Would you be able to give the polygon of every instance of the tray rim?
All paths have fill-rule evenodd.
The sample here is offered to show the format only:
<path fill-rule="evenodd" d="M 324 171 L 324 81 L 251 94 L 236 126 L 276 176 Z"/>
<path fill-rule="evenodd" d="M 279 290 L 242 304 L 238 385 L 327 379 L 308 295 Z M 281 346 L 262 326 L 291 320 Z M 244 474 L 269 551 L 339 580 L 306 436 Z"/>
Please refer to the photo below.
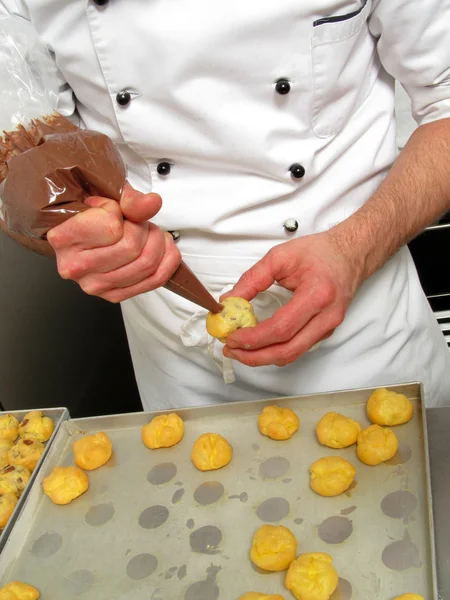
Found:
<path fill-rule="evenodd" d="M 358 388 L 350 388 L 346 389 L 308 394 L 264 398 L 253 400 L 234 401 L 219 403 L 214 403 L 196 406 L 184 407 L 146 411 L 101 415 L 89 417 L 84 417 L 68 420 L 68 424 L 72 424 L 79 425 L 81 431 L 83 423 L 92 423 L 99 422 L 105 419 L 126 418 L 144 415 L 151 417 L 166 414 L 174 413 L 187 416 L 188 421 L 190 413 L 197 414 L 201 412 L 209 413 L 214 411 L 216 413 L 221 412 L 228 413 L 234 408 L 239 407 L 262 406 L 276 403 L 277 402 L 281 403 L 293 400 L 307 400 L 319 397 L 340 395 L 352 393 L 365 392 L 370 392 L 383 387 L 396 391 L 406 388 L 410 388 L 417 387 L 419 392 L 418 399 L 420 399 L 423 414 L 424 402 L 423 385 L 418 380 L 399 384 L 370 386 Z"/>

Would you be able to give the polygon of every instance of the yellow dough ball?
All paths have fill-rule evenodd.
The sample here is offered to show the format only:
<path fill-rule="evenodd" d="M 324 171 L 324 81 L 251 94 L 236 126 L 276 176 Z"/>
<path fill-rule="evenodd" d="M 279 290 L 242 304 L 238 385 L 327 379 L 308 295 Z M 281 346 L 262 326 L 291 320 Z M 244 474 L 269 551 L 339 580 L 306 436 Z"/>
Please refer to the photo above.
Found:
<path fill-rule="evenodd" d="M 404 594 L 394 598 L 394 600 L 424 600 L 424 597 L 420 595 L 414 594 Z"/>
<path fill-rule="evenodd" d="M 344 492 L 350 487 L 354 480 L 356 470 L 351 463 L 340 457 L 325 457 L 318 460 L 311 465 L 310 470 L 311 475 L 310 482 L 311 489 L 319 495 L 329 497 L 338 495 Z"/>
<path fill-rule="evenodd" d="M 9 519 L 13 512 L 18 501 L 17 496 L 12 493 L 7 493 L 0 496 L 0 529 L 5 527 Z"/>
<path fill-rule="evenodd" d="M 225 343 L 228 336 L 238 329 L 243 328 L 254 327 L 257 323 L 257 321 L 252 304 L 243 298 L 233 297 L 229 297 L 220 302 L 224 309 L 218 314 L 208 313 L 206 320 L 206 325 L 208 333 L 213 337 L 218 338 L 221 342 Z"/>
<path fill-rule="evenodd" d="M 375 424 L 389 426 L 394 426 L 406 423 L 412 418 L 413 412 L 413 406 L 410 400 L 405 396 L 394 391 L 390 391 L 384 388 L 381 388 L 374 391 L 369 398 L 367 404 L 367 411 L 369 419 Z"/>
<path fill-rule="evenodd" d="M 229 464 L 232 458 L 232 448 L 228 441 L 219 434 L 211 433 L 204 433 L 194 443 L 191 455 L 192 461 L 196 468 L 202 471 L 206 471 L 219 469 Z"/>
<path fill-rule="evenodd" d="M 393 458 L 398 449 L 398 439 L 392 430 L 374 424 L 365 429 L 358 435 L 357 446 L 357 456 L 362 462 L 370 466 L 374 466 Z"/>
<path fill-rule="evenodd" d="M 290 439 L 299 428 L 300 422 L 295 412 L 288 408 L 281 408 L 275 405 L 264 408 L 258 419 L 258 426 L 261 433 L 270 438 L 276 440 L 285 440 Z"/>
<path fill-rule="evenodd" d="M 343 449 L 356 443 L 357 437 L 361 430 L 360 424 L 356 421 L 339 413 L 333 412 L 329 412 L 323 416 L 317 424 L 316 429 L 316 433 L 318 440 L 321 444 L 334 449 Z"/>
<path fill-rule="evenodd" d="M 44 417 L 42 411 L 32 411 L 27 414 L 19 426 L 19 434 L 22 439 L 30 439 L 45 442 L 49 440 L 54 430 L 54 423 L 52 419 L 48 417 Z"/>
<path fill-rule="evenodd" d="M 19 422 L 16 417 L 11 414 L 7 413 L 5 414 L 0 414 L 0 439 L 4 439 L 9 440 L 13 442 L 17 439 L 18 435 Z"/>
<path fill-rule="evenodd" d="M 0 589 L 0 600 L 37 600 L 40 598 L 40 594 L 38 590 L 32 586 L 22 582 L 17 581 L 13 581 L 8 583 L 4 588 Z"/>
<path fill-rule="evenodd" d="M 31 476 L 31 471 L 27 467 L 19 465 L 10 465 L 0 470 L 0 494 L 12 493 L 19 497 L 25 488 Z"/>
<path fill-rule="evenodd" d="M 12 446 L 13 446 L 13 442 L 11 440 L 3 439 L 0 438 L 0 468 L 3 468 L 9 465 L 8 453 Z"/>
<path fill-rule="evenodd" d="M 285 582 L 286 586 L 294 595 L 299 600 L 328 600 L 338 586 L 338 575 L 332 564 L 332 557 L 325 553 L 307 553 L 300 556 L 292 562 L 287 573 Z"/>
<path fill-rule="evenodd" d="M 239 598 L 239 600 L 284 600 L 284 599 L 281 595 L 275 594 L 277 595 L 267 595 L 262 593 L 256 592 L 248 592 Z"/>
<path fill-rule="evenodd" d="M 293 533 L 287 528 L 283 526 L 264 525 L 258 529 L 254 536 L 250 554 L 251 561 L 261 569 L 272 572 L 286 570 L 295 558 L 297 546 L 297 541 Z"/>
<path fill-rule="evenodd" d="M 45 493 L 55 504 L 62 505 L 68 504 L 81 495 L 89 488 L 89 479 L 85 472 L 74 466 L 68 467 L 55 467 L 49 476 L 43 479 L 43 488 Z"/>
<path fill-rule="evenodd" d="M 25 466 L 32 471 L 34 470 L 45 449 L 44 445 L 39 441 L 28 439 L 20 439 L 8 452 L 9 465 L 18 465 Z"/>
<path fill-rule="evenodd" d="M 153 449 L 172 447 L 181 441 L 184 435 L 184 424 L 182 419 L 176 414 L 172 413 L 167 415 L 159 415 L 154 418 L 146 425 L 142 428 L 142 438 L 143 442 L 148 448 Z"/>
<path fill-rule="evenodd" d="M 97 469 L 105 464 L 110 458 L 112 454 L 112 444 L 108 436 L 103 432 L 99 432 L 93 435 L 88 435 L 72 443 L 72 447 L 74 455 L 75 464 L 79 467 L 88 471 Z"/>

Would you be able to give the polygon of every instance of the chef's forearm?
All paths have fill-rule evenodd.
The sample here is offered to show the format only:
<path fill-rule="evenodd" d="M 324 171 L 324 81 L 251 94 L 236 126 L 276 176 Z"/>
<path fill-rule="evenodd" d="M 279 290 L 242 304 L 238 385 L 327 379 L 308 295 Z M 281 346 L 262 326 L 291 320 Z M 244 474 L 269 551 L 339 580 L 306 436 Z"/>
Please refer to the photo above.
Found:
<path fill-rule="evenodd" d="M 24 247 L 30 250 L 43 256 L 50 257 L 54 257 L 55 255 L 53 250 L 50 245 L 46 241 L 34 239 L 14 233 L 10 232 L 6 227 L 2 220 L 0 218 L 0 230 L 1 230 Z"/>
<path fill-rule="evenodd" d="M 413 134 L 391 169 L 388 175 L 377 191 L 361 209 L 330 231 L 340 248 L 349 258 L 363 281 L 378 269 L 399 249 L 446 212 L 450 207 L 450 119 L 443 119 L 432 123 L 420 126 Z"/>

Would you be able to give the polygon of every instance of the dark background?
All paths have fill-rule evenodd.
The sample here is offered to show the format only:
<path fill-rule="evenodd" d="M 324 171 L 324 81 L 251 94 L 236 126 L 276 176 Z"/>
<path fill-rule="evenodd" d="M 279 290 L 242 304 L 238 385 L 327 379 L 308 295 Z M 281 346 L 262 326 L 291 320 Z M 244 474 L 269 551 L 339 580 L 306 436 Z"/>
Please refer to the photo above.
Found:
<path fill-rule="evenodd" d="M 0 402 L 4 410 L 67 406 L 72 417 L 112 413 L 138 411 L 141 407 L 125 335 L 120 307 L 84 294 L 75 283 L 63 280 L 58 276 L 54 260 L 39 256 L 27 250 L 0 232 Z"/>

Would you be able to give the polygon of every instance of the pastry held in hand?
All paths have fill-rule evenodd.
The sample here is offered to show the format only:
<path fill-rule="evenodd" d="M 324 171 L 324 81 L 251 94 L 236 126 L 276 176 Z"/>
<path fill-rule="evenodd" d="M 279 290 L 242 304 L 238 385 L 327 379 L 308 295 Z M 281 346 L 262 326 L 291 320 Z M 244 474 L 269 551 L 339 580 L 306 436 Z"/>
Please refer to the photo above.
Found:
<path fill-rule="evenodd" d="M 0 589 L 0 600 L 37 600 L 40 598 L 40 594 L 38 590 L 32 586 L 22 582 L 18 581 L 13 581 L 8 583 L 4 588 Z"/>
<path fill-rule="evenodd" d="M 89 479 L 85 472 L 79 468 L 74 466 L 67 467 L 55 467 L 49 476 L 43 479 L 43 488 L 45 493 L 55 504 L 62 505 L 67 505 L 85 492 L 89 487 Z"/>
<path fill-rule="evenodd" d="M 54 430 L 54 423 L 51 418 L 43 416 L 42 411 L 34 411 L 27 413 L 19 426 L 19 434 L 22 439 L 30 439 L 45 442 L 49 440 Z"/>
<path fill-rule="evenodd" d="M 332 564 L 332 558 L 327 553 L 316 553 L 306 553 L 301 555 L 291 563 L 285 581 L 286 586 L 294 595 L 299 600 L 328 600 L 338 586 L 338 575 Z"/>
<path fill-rule="evenodd" d="M 293 533 L 287 528 L 283 526 L 264 525 L 257 530 L 254 536 L 250 553 L 251 561 L 260 568 L 267 571 L 274 572 L 286 570 L 295 558 L 297 546 L 297 541 Z"/>
<path fill-rule="evenodd" d="M 99 432 L 93 435 L 87 435 L 72 443 L 72 447 L 74 455 L 75 464 L 81 468 L 89 471 L 94 470 L 104 465 L 110 458 L 112 454 L 112 444 L 108 436 L 103 432 Z"/>
<path fill-rule="evenodd" d="M 403 424 L 407 422 L 412 418 L 413 412 L 413 406 L 410 400 L 405 396 L 394 391 L 390 391 L 384 388 L 379 388 L 372 393 L 367 402 L 367 414 L 372 423 L 383 426 L 394 426 Z"/>
<path fill-rule="evenodd" d="M 241 328 L 253 327 L 257 325 L 257 319 L 252 304 L 243 298 L 233 297 L 228 297 L 221 302 L 223 309 L 219 314 L 208 313 L 206 321 L 206 325 L 209 335 L 216 338 L 225 343 L 228 335 Z"/>

